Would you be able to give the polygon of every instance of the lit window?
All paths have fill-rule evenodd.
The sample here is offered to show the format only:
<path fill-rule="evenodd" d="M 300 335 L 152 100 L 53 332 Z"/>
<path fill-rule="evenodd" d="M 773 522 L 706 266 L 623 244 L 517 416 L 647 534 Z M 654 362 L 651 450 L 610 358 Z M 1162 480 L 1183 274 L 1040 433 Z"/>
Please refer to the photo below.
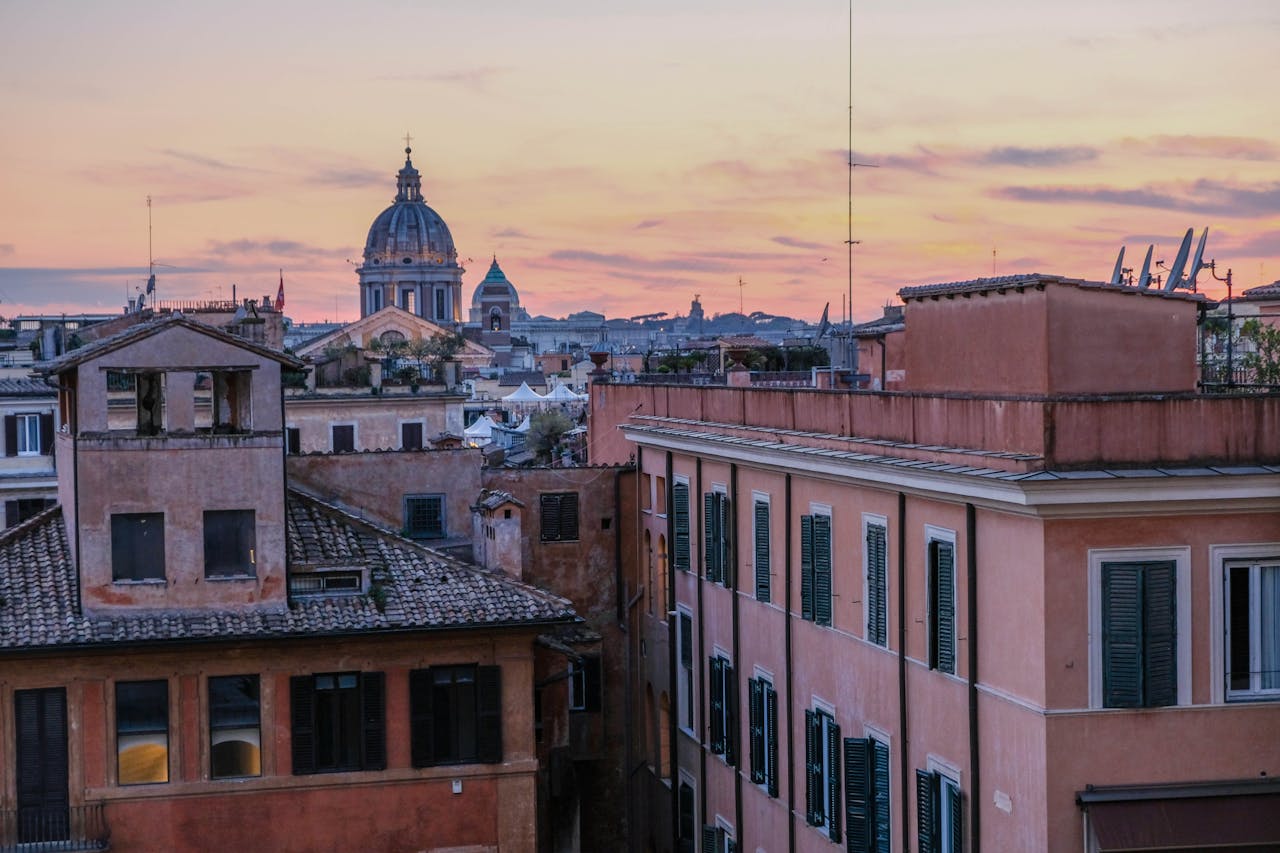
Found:
<path fill-rule="evenodd" d="M 169 781 L 168 751 L 169 725 L 168 682 L 163 680 L 139 682 L 118 682 L 115 687 L 116 711 L 117 778 L 120 785 L 161 783 Z"/>
<path fill-rule="evenodd" d="M 257 776 L 261 774 L 259 679 L 257 675 L 239 675 L 209 678 L 209 715 L 211 744 L 210 761 L 210 778 L 232 778 Z"/>

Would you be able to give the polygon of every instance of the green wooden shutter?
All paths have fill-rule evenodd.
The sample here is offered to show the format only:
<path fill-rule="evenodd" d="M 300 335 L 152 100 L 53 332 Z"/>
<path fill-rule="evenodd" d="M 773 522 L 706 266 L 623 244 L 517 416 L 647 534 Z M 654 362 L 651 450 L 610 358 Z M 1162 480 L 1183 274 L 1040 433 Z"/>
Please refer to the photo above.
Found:
<path fill-rule="evenodd" d="M 501 666 L 478 666 L 476 674 L 477 698 L 477 757 L 481 763 L 499 763 L 503 761 L 502 728 Z"/>
<path fill-rule="evenodd" d="M 719 495 L 719 513 L 718 517 L 720 581 L 728 588 L 736 588 L 736 569 L 733 546 L 734 538 L 734 524 L 731 512 L 731 501 L 727 495 Z"/>
<path fill-rule="evenodd" d="M 727 763 L 737 767 L 739 727 L 739 710 L 738 687 L 735 668 L 727 662 L 722 662 L 722 675 L 725 681 L 725 727 L 724 738 L 725 756 Z"/>
<path fill-rule="evenodd" d="M 432 682 L 430 669 L 412 670 L 409 675 L 411 762 L 413 767 L 422 767 L 432 765 L 434 757 L 433 753 L 434 735 L 433 729 Z"/>
<path fill-rule="evenodd" d="M 693 661 L 692 618 L 684 613 L 679 613 L 680 629 L 680 655 L 682 667 L 692 670 Z"/>
<path fill-rule="evenodd" d="M 703 853 L 716 853 L 717 829 L 715 826 L 707 825 L 703 825 L 701 829 L 702 841 L 702 849 Z"/>
<path fill-rule="evenodd" d="M 955 584 L 954 545 L 949 542 L 937 542 L 937 572 L 938 586 L 937 597 L 938 605 L 936 621 L 937 645 L 937 668 L 943 672 L 955 674 Z"/>
<path fill-rule="evenodd" d="M 953 785 L 945 785 L 946 799 L 945 808 L 950 827 L 950 841 L 949 850 L 944 853 L 963 853 L 963 797 L 958 787 Z"/>
<path fill-rule="evenodd" d="M 766 778 L 765 769 L 764 694 L 764 684 L 758 679 L 752 678 L 748 680 L 749 708 L 749 741 L 750 779 L 752 783 L 759 784 L 764 783 Z"/>
<path fill-rule="evenodd" d="M 937 788 L 937 775 L 917 768 L 916 774 L 917 823 L 918 843 L 918 853 L 941 853 L 937 849 L 937 828 L 935 803 Z"/>
<path fill-rule="evenodd" d="M 777 694 L 770 685 L 765 685 L 765 703 L 767 720 L 766 729 L 767 751 L 768 755 L 767 788 L 770 796 L 775 798 L 779 795 L 778 772 L 778 739 Z"/>
<path fill-rule="evenodd" d="M 41 454 L 47 455 L 52 454 L 54 433 L 54 417 L 52 413 L 43 413 L 39 415 L 40 449 Z"/>
<path fill-rule="evenodd" d="M 1105 707 L 1141 707 L 1143 698 L 1142 667 L 1142 567 L 1138 564 L 1102 564 L 1103 701 Z"/>
<path fill-rule="evenodd" d="M 847 853 L 872 853 L 871 840 L 872 821 L 871 816 L 871 789 L 870 740 L 866 738 L 845 738 L 844 745 L 845 808 L 847 837 L 846 847 Z"/>
<path fill-rule="evenodd" d="M 382 672 L 361 673 L 362 758 L 361 767 L 366 770 L 382 770 L 386 768 L 385 723 L 385 678 Z"/>
<path fill-rule="evenodd" d="M 704 556 L 704 571 L 706 579 L 713 582 L 721 579 L 721 569 L 719 559 L 719 523 L 718 502 L 719 494 L 708 492 L 703 495 L 704 500 L 703 513 L 702 536 Z"/>
<path fill-rule="evenodd" d="M 769 504 L 763 501 L 756 501 L 754 505 L 754 548 L 755 592 L 757 600 L 764 602 L 770 602 L 770 567 Z"/>
<path fill-rule="evenodd" d="M 1177 703 L 1176 592 L 1176 566 L 1173 562 L 1146 564 L 1143 573 L 1143 633 L 1144 705 L 1148 707 L 1173 705 Z"/>
<path fill-rule="evenodd" d="M 674 514 L 673 524 L 674 528 L 673 557 L 674 566 L 677 570 L 690 571 L 690 520 L 689 489 L 687 483 L 674 483 L 672 487 L 672 507 Z"/>
<path fill-rule="evenodd" d="M 290 679 L 292 771 L 295 775 L 315 772 L 314 694 L 313 687 L 315 679 L 311 676 L 295 676 Z"/>
<path fill-rule="evenodd" d="M 806 709 L 805 714 L 806 793 L 806 820 L 811 825 L 817 825 L 821 823 L 820 807 L 822 798 L 821 789 L 821 721 L 814 711 Z"/>
<path fill-rule="evenodd" d="M 13 457 L 17 455 L 17 419 L 16 415 L 5 415 L 4 420 L 5 446 L 5 455 L 8 457 Z"/>
<path fill-rule="evenodd" d="M 724 712 L 724 686 L 723 661 L 717 657 L 711 657 L 709 663 L 710 740 L 710 749 L 715 754 L 721 754 L 725 753 L 723 716 Z"/>
<path fill-rule="evenodd" d="M 840 764 L 842 739 L 840 726 L 828 717 L 827 738 L 825 746 L 828 772 L 825 779 L 830 808 L 826 815 L 829 840 L 838 843 L 841 839 L 841 810 L 840 803 L 841 781 Z"/>
<path fill-rule="evenodd" d="M 871 806 L 872 826 L 875 853 L 890 853 L 890 757 L 888 745 L 872 739 L 872 752 L 871 777 L 873 798 Z"/>
<path fill-rule="evenodd" d="M 814 554 L 814 617 L 817 624 L 828 626 L 832 624 L 832 581 L 831 558 L 831 517 L 823 515 L 816 515 L 813 522 L 814 536 L 813 550 Z"/>
<path fill-rule="evenodd" d="M 867 605 L 868 611 L 867 626 L 868 640 L 882 646 L 887 646 L 887 532 L 885 527 L 880 525 L 868 525 L 866 537 L 866 550 L 868 566 L 867 587 Z"/>
<path fill-rule="evenodd" d="M 814 617 L 814 516 L 806 515 L 801 517 L 801 611 L 802 619 L 812 621 Z"/>

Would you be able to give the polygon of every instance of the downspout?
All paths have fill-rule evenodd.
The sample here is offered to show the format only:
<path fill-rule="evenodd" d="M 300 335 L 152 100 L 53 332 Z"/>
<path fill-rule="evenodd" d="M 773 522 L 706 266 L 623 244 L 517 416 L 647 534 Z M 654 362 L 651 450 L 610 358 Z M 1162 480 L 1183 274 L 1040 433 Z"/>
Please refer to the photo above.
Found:
<path fill-rule="evenodd" d="M 795 790 L 795 766 L 793 748 L 793 722 L 792 611 L 792 476 L 788 473 L 785 480 L 785 504 L 784 527 L 785 532 L 784 587 L 784 672 L 787 715 L 786 735 L 788 820 L 788 849 L 790 853 L 796 852 Z"/>
<path fill-rule="evenodd" d="M 675 610 L 675 559 L 670 555 L 667 560 L 668 589 L 667 602 L 668 650 L 668 682 L 669 710 L 674 706 L 674 713 L 668 713 L 668 765 L 672 772 L 670 790 L 671 801 L 670 805 L 672 850 L 679 850 L 679 793 L 677 757 L 678 753 L 678 743 L 679 695 L 677 691 L 677 668 L 678 664 L 676 644 L 679 631 L 678 616 Z M 671 451 L 665 453 L 667 528 L 668 555 L 674 551 L 674 505 L 673 459 Z"/>
<path fill-rule="evenodd" d="M 75 537 L 75 562 L 76 576 L 75 599 L 75 611 L 77 615 L 83 615 L 82 602 L 81 533 L 81 512 L 79 483 L 78 420 L 77 416 L 76 421 L 77 430 L 71 432 L 71 438 L 73 445 L 73 482 L 75 521 L 76 526 Z M 78 400 L 73 392 L 72 406 L 78 406 Z"/>
<path fill-rule="evenodd" d="M 286 425 L 285 390 L 282 382 L 279 390 L 280 398 L 280 434 L 282 439 L 281 450 L 281 461 L 284 517 L 282 521 L 287 532 L 289 518 L 288 474 L 287 469 L 288 442 Z M 294 602 L 291 584 L 291 572 L 290 551 L 286 542 L 285 553 L 285 580 L 286 606 L 292 611 Z"/>
<path fill-rule="evenodd" d="M 697 602 L 697 655 L 694 659 L 699 683 L 705 686 L 710 682 L 702 677 L 705 654 L 705 624 L 704 607 L 705 543 L 702 538 L 705 532 L 706 521 L 703 516 L 702 485 L 702 459 L 698 456 L 695 463 L 695 479 L 696 491 L 690 497 L 690 517 L 694 515 L 693 507 L 697 505 L 699 558 L 695 561 L 691 552 L 690 559 L 691 569 L 696 567 L 695 578 Z M 698 783 L 699 815 L 705 820 L 707 813 L 707 751 L 702 740 L 708 728 L 706 704 L 698 695 L 696 741 L 699 748 L 699 779 Z M 690 522 L 690 546 L 692 550 L 694 523 Z"/>
<path fill-rule="evenodd" d="M 635 760 L 633 747 L 634 717 L 634 688 L 633 679 L 636 669 L 634 661 L 636 652 L 629 628 L 630 609 L 639 598 L 639 594 L 629 602 L 622 601 L 626 596 L 623 573 L 621 535 L 623 522 L 620 511 L 621 479 L 621 469 L 615 473 L 614 495 L 617 517 L 615 523 L 615 582 L 618 599 L 618 626 L 625 640 L 624 675 L 625 796 L 625 836 L 630 840 L 628 847 L 633 850 L 635 843 L 631 829 L 634 825 L 634 789 L 632 768 Z M 637 494 L 639 489 L 642 454 L 642 448 L 637 447 L 636 462 L 634 469 Z M 636 518 L 640 517 L 639 509 L 640 503 L 637 495 L 636 506 Z M 637 547 L 642 538 L 637 536 Z"/>
<path fill-rule="evenodd" d="M 732 648 L 735 675 L 734 696 L 737 701 L 734 709 L 735 729 L 731 736 L 734 740 L 735 754 L 734 778 L 735 784 L 735 827 L 737 849 L 746 849 L 743 837 L 743 794 L 741 766 L 743 759 L 743 751 L 741 747 L 740 682 L 740 646 L 739 597 L 740 579 L 738 557 L 737 521 L 739 517 L 738 488 L 738 467 L 736 463 L 730 465 L 730 496 L 733 524 L 729 547 L 730 551 L 728 563 L 731 568 L 732 578 L 731 588 Z"/>
<path fill-rule="evenodd" d="M 907 673 L 906 638 L 906 494 L 899 491 L 898 496 L 897 550 L 898 554 L 898 673 L 899 713 L 899 746 L 901 767 L 900 780 L 900 790 L 902 842 L 901 849 L 908 852 L 911 848 L 910 826 L 908 805 L 910 801 L 909 768 Z"/>
<path fill-rule="evenodd" d="M 980 853 L 980 827 L 981 803 L 978 701 L 978 619 L 976 509 L 972 503 L 966 503 L 967 619 L 968 643 L 968 693 L 970 765 L 972 778 L 972 792 L 970 798 L 970 853 Z"/>

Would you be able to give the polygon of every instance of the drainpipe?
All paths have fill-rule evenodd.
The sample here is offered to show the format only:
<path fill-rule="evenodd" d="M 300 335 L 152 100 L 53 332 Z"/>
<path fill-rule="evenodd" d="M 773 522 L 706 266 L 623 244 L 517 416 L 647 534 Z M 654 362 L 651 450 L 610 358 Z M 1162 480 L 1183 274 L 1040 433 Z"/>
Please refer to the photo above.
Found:
<path fill-rule="evenodd" d="M 787 473 L 785 481 L 785 504 L 784 527 L 785 532 L 784 589 L 784 672 L 787 715 L 786 735 L 788 820 L 788 853 L 796 852 L 795 792 L 795 767 L 793 747 L 794 737 L 793 703 L 792 632 L 792 475 Z"/>
<path fill-rule="evenodd" d="M 906 643 L 906 493 L 898 492 L 897 548 L 898 554 L 898 646 L 899 746 L 901 766 L 900 781 L 901 822 L 902 840 L 901 849 L 908 852 L 911 848 L 910 826 L 908 805 L 910 801 L 909 768 L 907 672 Z"/>
<path fill-rule="evenodd" d="M 981 803 L 978 701 L 978 619 L 976 509 L 972 503 L 966 503 L 966 557 L 967 567 L 968 693 L 970 765 L 972 778 L 972 792 L 970 798 L 970 853 L 980 853 L 980 809 Z"/>
<path fill-rule="evenodd" d="M 743 837 L 743 793 L 741 767 L 744 752 L 741 747 L 740 682 L 740 645 L 739 594 L 740 582 L 738 556 L 737 520 L 739 516 L 738 489 L 738 464 L 730 464 L 730 505 L 733 510 L 728 564 L 732 573 L 732 582 L 730 586 L 732 629 L 732 652 L 735 676 L 734 695 L 738 701 L 734 711 L 736 730 L 730 735 L 734 740 L 736 762 L 734 768 L 735 794 L 735 830 L 738 849 L 746 849 Z"/>
<path fill-rule="evenodd" d="M 672 850 L 679 850 L 679 818 L 678 743 L 679 695 L 677 691 L 677 669 L 678 663 L 676 645 L 679 627 L 675 606 L 675 560 L 669 557 L 667 561 L 668 591 L 667 601 L 670 605 L 667 611 L 668 637 L 668 683 L 669 708 L 675 711 L 668 714 L 668 765 L 672 770 L 670 807 Z M 665 454 L 667 526 L 668 552 L 674 550 L 673 471 L 672 453 L 668 450 Z"/>
<path fill-rule="evenodd" d="M 701 539 L 705 531 L 706 520 L 703 516 L 702 485 L 702 458 L 698 457 L 695 463 L 695 481 L 696 489 L 690 498 L 690 517 L 694 516 L 694 506 L 697 506 L 699 559 L 695 561 L 691 552 L 690 559 L 691 569 L 696 567 L 695 578 L 697 602 L 697 655 L 694 660 L 699 682 L 704 686 L 709 682 L 702 677 L 705 655 L 704 574 L 706 570 L 705 559 L 705 542 Z M 707 751 L 703 744 L 703 737 L 708 725 L 706 704 L 698 695 L 696 741 L 699 748 L 699 779 L 698 783 L 699 813 L 705 820 L 707 813 Z M 695 526 L 691 522 L 690 527 L 691 550 Z"/>
<path fill-rule="evenodd" d="M 281 450 L 282 492 L 284 516 L 282 520 L 287 539 L 287 532 L 289 521 L 289 504 L 287 463 L 288 447 L 286 410 L 285 403 L 285 391 L 282 380 L 279 390 L 280 400 L 280 434 L 282 439 Z M 289 609 L 293 608 L 293 595 L 291 587 L 291 565 L 287 541 L 284 549 L 285 571 L 285 582 L 286 604 Z"/>
<path fill-rule="evenodd" d="M 620 509 L 620 471 L 615 474 L 615 537 L 616 585 L 619 605 L 618 620 L 619 628 L 625 639 L 624 709 L 625 759 L 625 808 L 626 830 L 625 835 L 629 839 L 628 848 L 634 850 L 634 797 L 633 770 L 635 758 L 633 749 L 635 718 L 633 703 L 635 694 L 633 680 L 636 669 L 635 662 L 636 652 L 628 623 L 631 609 L 640 597 L 639 593 L 628 602 L 622 602 L 626 595 L 622 565 L 622 550 L 621 537 L 623 520 Z M 637 447 L 634 471 L 637 493 L 641 482 L 642 448 Z M 640 502 L 636 500 L 636 518 L 640 518 L 639 508 Z M 642 540 L 642 536 L 637 536 L 637 547 Z"/>

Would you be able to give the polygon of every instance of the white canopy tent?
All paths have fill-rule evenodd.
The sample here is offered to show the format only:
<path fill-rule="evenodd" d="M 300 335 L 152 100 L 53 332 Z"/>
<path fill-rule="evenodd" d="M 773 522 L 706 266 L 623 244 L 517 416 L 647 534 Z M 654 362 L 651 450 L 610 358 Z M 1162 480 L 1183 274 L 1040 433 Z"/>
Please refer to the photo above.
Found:
<path fill-rule="evenodd" d="M 492 438 L 493 429 L 497 424 L 486 415 L 482 415 L 470 426 L 464 430 L 464 435 L 469 444 L 479 446 L 488 443 Z"/>
<path fill-rule="evenodd" d="M 507 395 L 502 398 L 503 402 L 512 403 L 540 403 L 545 402 L 548 398 L 531 389 L 526 382 L 522 382 L 521 386 L 515 391 Z"/>
<path fill-rule="evenodd" d="M 546 401 L 563 403 L 572 402 L 580 402 L 585 398 L 575 393 L 566 385 L 556 385 L 545 397 Z"/>

